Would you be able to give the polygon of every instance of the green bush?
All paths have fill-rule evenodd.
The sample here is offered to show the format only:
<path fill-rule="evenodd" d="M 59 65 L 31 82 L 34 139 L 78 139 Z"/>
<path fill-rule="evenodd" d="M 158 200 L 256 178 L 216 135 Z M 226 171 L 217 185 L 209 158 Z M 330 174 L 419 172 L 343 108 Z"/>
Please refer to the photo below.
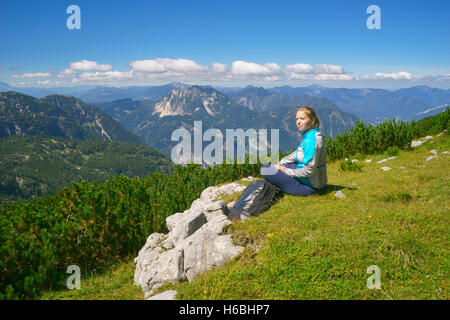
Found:
<path fill-rule="evenodd" d="M 391 147 L 393 146 L 389 147 L 386 151 L 386 153 L 390 156 L 394 156 L 398 155 L 399 151 L 399 148 L 396 146 Z"/>
<path fill-rule="evenodd" d="M 424 136 L 428 134 L 435 134 L 447 128 L 450 117 L 450 109 L 448 106 L 446 110 L 437 115 L 417 121 L 406 122 L 393 120 L 387 120 L 379 124 L 375 127 L 371 125 L 367 125 L 358 119 L 356 125 L 348 132 L 346 131 L 342 134 L 337 136 L 333 139 L 329 137 L 325 140 L 327 151 L 327 156 L 329 160 L 336 160 L 341 159 L 359 154 L 364 155 L 382 153 L 391 147 L 400 150 L 410 150 L 411 140 Z M 390 149 L 392 153 L 394 149 Z"/>
<path fill-rule="evenodd" d="M 340 170 L 343 171 L 350 171 L 361 172 L 363 167 L 364 166 L 356 162 L 352 162 L 351 160 L 340 161 Z"/>

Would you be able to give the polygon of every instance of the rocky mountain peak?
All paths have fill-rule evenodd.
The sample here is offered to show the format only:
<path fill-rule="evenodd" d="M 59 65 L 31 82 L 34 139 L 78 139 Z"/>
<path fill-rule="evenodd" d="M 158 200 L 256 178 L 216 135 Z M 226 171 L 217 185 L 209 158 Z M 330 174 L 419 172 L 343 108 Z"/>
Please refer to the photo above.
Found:
<path fill-rule="evenodd" d="M 197 112 L 205 112 L 211 116 L 216 114 L 215 105 L 216 107 L 220 100 L 228 99 L 224 95 L 212 88 L 205 88 L 198 86 L 194 86 L 184 89 L 173 89 L 158 102 L 155 105 L 153 114 L 159 114 L 160 118 L 167 116 L 184 115 L 192 115 Z"/>

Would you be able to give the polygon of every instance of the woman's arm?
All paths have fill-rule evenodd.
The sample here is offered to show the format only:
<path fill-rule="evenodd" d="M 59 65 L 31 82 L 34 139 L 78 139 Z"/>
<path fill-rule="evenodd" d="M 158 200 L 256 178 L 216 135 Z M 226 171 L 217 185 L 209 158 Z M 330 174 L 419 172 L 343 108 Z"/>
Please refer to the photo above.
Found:
<path fill-rule="evenodd" d="M 277 164 L 278 165 L 282 166 L 282 165 L 290 163 L 294 163 L 297 162 L 296 157 L 296 151 L 295 151 L 281 159 Z"/>

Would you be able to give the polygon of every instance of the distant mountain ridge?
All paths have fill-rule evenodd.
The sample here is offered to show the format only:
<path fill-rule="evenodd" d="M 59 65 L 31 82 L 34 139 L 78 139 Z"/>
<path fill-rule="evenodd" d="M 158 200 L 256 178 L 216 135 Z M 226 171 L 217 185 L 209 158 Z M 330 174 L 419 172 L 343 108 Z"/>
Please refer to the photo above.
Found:
<path fill-rule="evenodd" d="M 292 96 L 272 91 L 267 90 L 262 87 L 257 87 L 247 86 L 246 89 L 228 94 L 236 103 L 243 105 L 249 108 L 250 110 L 258 112 L 265 111 L 277 108 L 281 106 L 300 106 L 305 100 L 304 94 L 296 96 Z M 338 109 L 333 101 L 326 101 L 329 99 L 322 99 L 321 108 Z"/>
<path fill-rule="evenodd" d="M 352 113 L 365 122 L 375 124 L 394 117 L 398 119 L 408 121 L 413 119 L 418 120 L 423 117 L 423 111 L 445 104 L 450 104 L 450 89 L 441 89 L 424 86 L 418 86 L 396 90 L 375 89 L 369 88 L 360 89 L 334 88 L 314 84 L 306 87 L 283 86 L 271 88 L 256 88 L 250 85 L 243 88 L 237 87 L 213 87 L 218 91 L 232 98 L 237 102 L 244 105 L 255 111 L 268 110 L 276 106 L 276 102 L 287 103 L 278 100 L 274 97 L 268 98 L 263 90 L 293 97 L 306 94 L 332 100 L 342 111 Z M 180 90 L 186 89 L 193 86 L 178 82 L 172 82 L 164 85 L 151 86 L 107 87 L 83 87 L 65 88 L 61 87 L 55 88 L 36 87 L 26 88 L 13 88 L 5 83 L 0 83 L 0 91 L 11 90 L 19 91 L 39 98 L 54 93 L 69 94 L 89 103 L 102 103 L 115 101 L 128 98 L 140 101 L 146 100 L 159 101 L 168 93 L 175 89 Z M 438 111 L 432 111 L 432 115 Z"/>
<path fill-rule="evenodd" d="M 6 137 L 16 135 L 41 135 L 83 140 L 84 139 L 96 139 L 125 142 L 141 143 L 140 139 L 136 136 L 129 132 L 111 117 L 93 106 L 89 105 L 78 99 L 70 96 L 52 95 L 39 99 L 17 92 L 6 92 L 0 93 L 0 137 Z"/>
<path fill-rule="evenodd" d="M 450 90 L 437 89 L 424 86 L 420 86 L 392 91 L 381 89 L 372 89 L 368 88 L 362 89 L 330 88 L 318 86 L 300 87 L 283 86 L 269 89 L 270 91 L 293 96 L 304 94 L 320 97 L 326 97 L 333 101 L 338 107 L 344 111 L 352 113 L 365 122 L 375 124 L 394 117 L 399 120 L 409 121 L 413 119 L 419 120 L 424 116 L 419 116 L 421 112 L 436 106 L 450 103 Z"/>
<path fill-rule="evenodd" d="M 101 103 L 130 98 L 134 100 L 159 100 L 170 91 L 174 89 L 184 89 L 191 86 L 178 82 L 172 82 L 164 85 L 150 86 L 137 86 L 119 87 L 97 86 L 63 87 L 13 87 L 5 83 L 0 82 L 0 91 L 18 91 L 37 98 L 41 98 L 52 94 L 67 95 L 73 96 L 89 104 L 96 103 Z"/>
<path fill-rule="evenodd" d="M 420 100 L 425 102 L 431 106 L 438 106 L 444 104 L 450 104 L 450 89 L 446 90 L 428 87 L 429 86 L 415 86 L 415 87 L 400 89 L 394 92 L 419 100 Z"/>
<path fill-rule="evenodd" d="M 296 97 L 306 95 L 330 99 L 340 110 L 353 114 L 366 123 L 376 124 L 388 119 L 395 118 L 402 121 L 418 120 L 427 115 L 433 115 L 440 112 L 438 106 L 450 104 L 450 90 L 439 89 L 426 86 L 418 86 L 396 90 L 374 89 L 368 88 L 360 89 L 332 88 L 315 84 L 305 87 L 282 86 L 271 88 L 257 88 L 249 85 L 243 88 L 235 87 L 215 87 L 216 90 L 227 96 L 239 104 L 247 106 L 250 110 L 259 112 L 286 105 L 297 104 Z M 115 101 L 123 99 L 131 99 L 135 101 L 159 101 L 173 90 L 185 90 L 192 86 L 178 82 L 172 82 L 165 85 L 153 86 L 136 86 L 116 88 L 112 87 L 48 88 L 23 88 L 24 93 L 33 92 L 38 97 L 48 94 L 53 91 L 64 93 L 68 92 L 72 95 L 86 102 L 96 104 Z M 0 83 L 0 89 L 5 88 L 12 87 L 5 83 Z M 284 96 L 275 96 L 280 93 Z"/>

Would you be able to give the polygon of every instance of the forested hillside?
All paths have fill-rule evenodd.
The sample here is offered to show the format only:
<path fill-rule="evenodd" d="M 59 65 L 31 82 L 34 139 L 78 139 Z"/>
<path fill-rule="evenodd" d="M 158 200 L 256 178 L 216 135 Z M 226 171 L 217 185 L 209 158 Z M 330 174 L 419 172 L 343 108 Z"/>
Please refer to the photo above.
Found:
<path fill-rule="evenodd" d="M 91 182 L 101 182 L 121 174 L 131 177 L 145 178 L 149 173 L 156 171 L 167 173 L 173 172 L 173 163 L 159 152 L 152 148 L 131 143 L 124 143 L 99 140 L 73 140 L 64 138 L 32 136 L 13 136 L 6 138 L 0 138 L 0 204 L 7 200 L 29 199 L 33 197 L 39 197 L 55 193 L 62 188 L 71 186 L 72 182 L 79 182 L 83 180 Z"/>

